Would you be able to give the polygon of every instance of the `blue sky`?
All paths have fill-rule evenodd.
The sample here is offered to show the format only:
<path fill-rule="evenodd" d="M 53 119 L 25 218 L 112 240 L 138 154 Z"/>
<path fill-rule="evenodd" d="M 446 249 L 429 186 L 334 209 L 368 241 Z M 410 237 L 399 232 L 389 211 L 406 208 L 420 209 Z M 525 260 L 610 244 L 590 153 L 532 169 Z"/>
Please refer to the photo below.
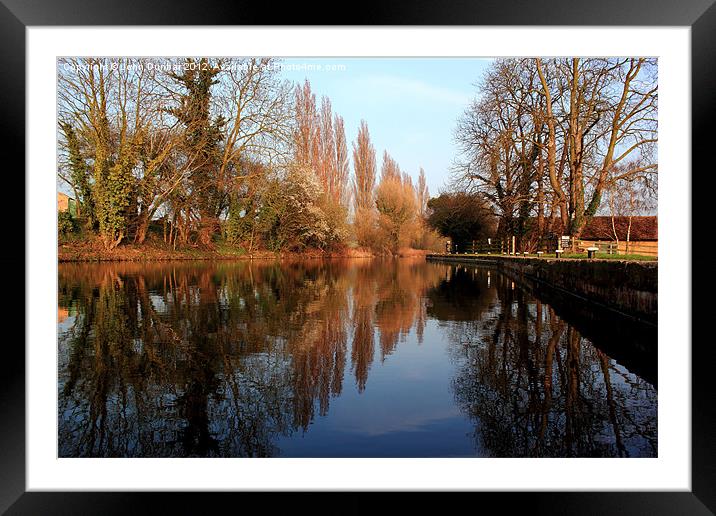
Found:
<path fill-rule="evenodd" d="M 435 195 L 448 179 L 448 171 L 456 152 L 453 140 L 453 132 L 457 119 L 477 93 L 475 85 L 489 64 L 491 60 L 470 58 L 292 58 L 283 60 L 284 67 L 281 73 L 287 79 L 298 83 L 308 79 L 318 100 L 323 94 L 330 98 L 334 112 L 344 117 L 348 147 L 356 137 L 361 118 L 366 120 L 377 155 L 378 168 L 382 161 L 383 150 L 387 150 L 405 171 L 417 179 L 419 167 L 424 167 L 431 195 Z M 318 65 L 344 65 L 345 69 L 334 71 L 317 70 L 309 66 Z"/>

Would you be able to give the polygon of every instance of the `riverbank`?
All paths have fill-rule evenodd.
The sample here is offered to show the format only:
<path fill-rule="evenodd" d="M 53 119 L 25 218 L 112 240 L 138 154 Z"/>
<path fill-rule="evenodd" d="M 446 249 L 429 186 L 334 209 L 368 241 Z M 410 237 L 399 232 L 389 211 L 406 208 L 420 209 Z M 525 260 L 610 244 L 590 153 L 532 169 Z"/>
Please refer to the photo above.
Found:
<path fill-rule="evenodd" d="M 494 266 L 502 272 L 518 279 L 525 278 L 534 280 L 553 289 L 651 324 L 656 324 L 658 319 L 658 261 L 637 261 L 606 259 L 564 259 L 503 256 L 427 254 L 427 260 L 454 263 L 479 264 Z"/>
<path fill-rule="evenodd" d="M 154 242 L 142 244 L 125 244 L 111 250 L 105 249 L 99 240 L 87 241 L 65 242 L 58 244 L 58 262 L 72 262 L 155 261 L 198 260 L 265 260 L 351 258 L 371 258 L 385 256 L 364 248 L 345 248 L 331 252 L 318 249 L 309 249 L 299 252 L 277 252 L 258 250 L 250 253 L 224 244 L 217 244 L 215 248 L 188 247 L 176 249 L 161 242 Z M 424 257 L 429 251 L 407 248 L 399 250 L 394 256 L 403 257 Z"/>

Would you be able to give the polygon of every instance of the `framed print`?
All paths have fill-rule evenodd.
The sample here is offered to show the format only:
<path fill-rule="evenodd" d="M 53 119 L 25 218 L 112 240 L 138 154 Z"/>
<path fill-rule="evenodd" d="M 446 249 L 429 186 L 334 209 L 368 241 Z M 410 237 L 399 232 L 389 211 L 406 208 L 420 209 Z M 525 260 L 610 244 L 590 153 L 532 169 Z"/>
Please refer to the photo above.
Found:
<path fill-rule="evenodd" d="M 0 10 L 4 79 L 1 84 L 6 156 L 20 157 L 6 172 L 8 197 L 22 206 L 7 211 L 9 286 L 16 293 L 24 277 L 25 348 L 9 343 L 4 372 L 1 509 L 13 514 L 141 511 L 150 490 L 169 510 L 201 511 L 204 501 L 177 492 L 315 491 L 349 491 L 353 511 L 372 504 L 370 491 L 457 491 L 541 513 L 711 514 L 716 508 L 709 345 L 693 337 L 693 324 L 708 316 L 692 296 L 692 271 L 707 253 L 691 244 L 705 239 L 691 208 L 702 206 L 691 170 L 704 169 L 713 108 L 716 8 L 707 0 L 675 5 L 637 0 L 611 5 L 573 2 L 485 5 L 363 6 L 349 22 L 320 21 L 293 12 L 207 2 L 197 14 L 189 3 L 135 5 L 69 0 L 54 3 L 3 1 Z M 5 313 L 18 313 L 18 296 L 10 295 Z"/>

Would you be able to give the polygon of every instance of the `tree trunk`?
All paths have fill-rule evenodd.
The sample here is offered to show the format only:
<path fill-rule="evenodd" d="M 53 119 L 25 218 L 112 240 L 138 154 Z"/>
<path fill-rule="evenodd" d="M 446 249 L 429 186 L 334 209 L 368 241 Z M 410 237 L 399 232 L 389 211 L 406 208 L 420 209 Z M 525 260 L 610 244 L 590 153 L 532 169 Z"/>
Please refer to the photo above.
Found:
<path fill-rule="evenodd" d="M 218 220 L 212 215 L 202 214 L 200 219 L 199 242 L 203 247 L 214 248 L 213 235 L 217 232 L 219 227 Z"/>
<path fill-rule="evenodd" d="M 138 244 L 143 244 L 146 238 L 147 233 L 150 222 L 149 217 L 144 217 L 138 222 L 136 230 L 134 241 Z"/>
<path fill-rule="evenodd" d="M 539 240 L 539 246 L 541 246 L 544 232 L 544 205 L 543 172 L 544 165 L 541 152 L 538 159 L 537 182 L 537 232 Z"/>
<path fill-rule="evenodd" d="M 617 254 L 619 253 L 618 249 L 619 239 L 615 224 L 615 218 L 613 213 L 612 211 L 611 220 L 612 224 L 612 228 L 616 243 L 617 250 Z"/>
<path fill-rule="evenodd" d="M 560 208 L 560 212 L 563 228 L 567 228 L 568 219 L 566 195 L 560 183 L 557 173 L 556 150 L 556 122 L 552 107 L 552 96 L 542 69 L 542 63 L 541 59 L 537 58 L 536 63 L 537 70 L 545 97 L 546 113 L 546 122 L 548 127 L 549 135 L 547 143 L 547 162 L 549 181 L 554 193 L 556 202 Z M 562 169 L 560 165 L 560 174 Z"/>

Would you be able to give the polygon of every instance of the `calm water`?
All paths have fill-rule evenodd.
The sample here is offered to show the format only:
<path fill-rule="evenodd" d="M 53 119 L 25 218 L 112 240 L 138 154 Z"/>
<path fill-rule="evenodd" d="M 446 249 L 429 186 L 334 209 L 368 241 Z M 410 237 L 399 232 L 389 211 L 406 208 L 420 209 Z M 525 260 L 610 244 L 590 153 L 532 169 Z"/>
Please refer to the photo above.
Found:
<path fill-rule="evenodd" d="M 656 328 L 611 319 L 571 300 L 549 299 L 533 285 L 520 284 L 488 268 L 454 266 L 402 259 L 287 263 L 79 264 L 59 264 L 58 386 L 59 456 L 95 456 L 130 457 L 254 457 L 277 456 L 330 457 L 412 457 L 495 456 L 499 457 L 596 456 L 620 457 L 657 456 Z"/>

